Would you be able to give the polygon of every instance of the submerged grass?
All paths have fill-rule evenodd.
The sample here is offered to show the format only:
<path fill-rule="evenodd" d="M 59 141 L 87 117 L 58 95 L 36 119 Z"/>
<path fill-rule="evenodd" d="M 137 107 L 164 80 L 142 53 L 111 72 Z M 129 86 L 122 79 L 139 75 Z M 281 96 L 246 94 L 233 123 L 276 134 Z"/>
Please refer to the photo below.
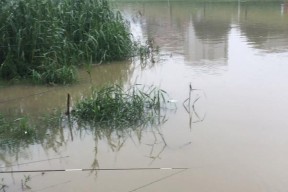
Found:
<path fill-rule="evenodd" d="M 6 118 L 1 114 L 0 115 L 0 145 L 2 149 L 3 147 L 7 149 L 9 148 L 17 143 L 17 145 L 21 145 L 23 146 L 28 144 L 32 144 L 35 142 L 36 136 L 36 131 L 34 127 L 29 123 L 28 119 L 24 117 L 18 118 L 14 120 L 10 120 Z"/>
<path fill-rule="evenodd" d="M 105 126 L 116 128 L 128 127 L 133 126 L 137 126 L 149 123 L 153 124 L 152 123 L 161 116 L 161 111 L 165 106 L 168 96 L 166 92 L 153 86 L 147 87 L 139 85 L 135 85 L 126 90 L 122 88 L 118 85 L 114 85 L 108 86 L 93 91 L 91 97 L 83 99 L 76 104 L 73 114 L 78 120 L 95 123 L 96 125 Z"/>
<path fill-rule="evenodd" d="M 96 63 L 114 60 L 122 60 L 134 54 L 136 44 L 132 39 L 129 29 L 129 25 L 123 18 L 120 12 L 112 11 L 107 0 L 22 0 L 4 1 L 2 0 L 0 4 L 0 78 L 7 80 L 15 78 L 28 78 L 40 83 L 56 83 L 65 84 L 74 82 L 76 78 L 75 66 L 82 65 L 86 63 Z"/>
<path fill-rule="evenodd" d="M 39 119 L 34 119 L 30 117 L 26 116 L 18 118 L 12 117 L 8 117 L 0 113 L 0 151 L 7 153 L 14 153 L 29 146 L 33 144 L 40 144 L 48 148 L 57 149 L 57 142 L 55 142 L 57 136 L 61 131 L 60 127 L 62 116 L 57 110 L 51 114 L 39 117 Z"/>

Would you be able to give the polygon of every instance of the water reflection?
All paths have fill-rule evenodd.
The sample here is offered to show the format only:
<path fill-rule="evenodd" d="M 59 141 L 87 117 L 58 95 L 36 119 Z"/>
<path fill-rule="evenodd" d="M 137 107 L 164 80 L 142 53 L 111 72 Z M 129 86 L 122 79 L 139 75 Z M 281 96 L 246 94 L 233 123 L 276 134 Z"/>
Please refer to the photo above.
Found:
<path fill-rule="evenodd" d="M 132 141 L 139 144 L 143 143 L 144 133 L 146 134 L 145 139 L 152 138 L 152 142 L 146 143 L 147 147 L 151 149 L 148 155 L 146 156 L 154 160 L 158 158 L 165 148 L 166 144 L 165 140 L 161 131 L 161 127 L 167 120 L 165 114 L 150 120 L 144 122 L 137 126 L 123 127 L 108 126 L 104 124 L 98 124 L 80 121 L 70 116 L 63 116 L 60 112 L 55 113 L 37 120 L 32 123 L 36 127 L 35 132 L 37 133 L 29 135 L 25 130 L 25 137 L 19 137 L 19 135 L 13 134 L 6 134 L 6 139 L 4 139 L 5 133 L 1 132 L 0 139 L 0 160 L 3 164 L 0 168 L 6 169 L 10 169 L 14 163 L 24 159 L 33 157 L 30 151 L 32 145 L 37 145 L 47 152 L 52 151 L 57 153 L 66 148 L 67 145 L 75 140 L 86 138 L 87 135 L 93 135 L 95 144 L 94 149 L 95 154 L 93 162 L 90 167 L 93 169 L 99 168 L 99 163 L 97 158 L 98 146 L 100 142 L 106 141 L 112 152 L 116 153 L 120 151 L 128 139 L 138 139 Z M 163 146 L 160 150 L 156 149 L 159 145 Z M 15 130 L 19 128 L 10 127 L 11 130 Z M 20 127 L 20 131 L 24 131 Z"/>
<path fill-rule="evenodd" d="M 192 62 L 199 62 L 203 60 L 217 60 L 222 59 L 226 60 L 228 52 L 228 34 L 230 30 L 231 24 L 231 18 L 233 11 L 234 6 L 230 7 L 226 5 L 221 4 L 221 6 L 205 4 L 200 4 L 196 11 L 190 13 L 190 18 L 188 27 L 187 32 L 187 39 L 186 43 L 187 49 L 186 48 L 187 61 Z M 226 64 L 225 60 L 222 64 Z"/>
<path fill-rule="evenodd" d="M 83 157 L 75 158 L 85 162 L 81 167 L 90 171 L 89 175 L 97 176 L 98 170 L 104 162 L 99 161 L 103 148 L 103 144 L 108 147 L 111 152 L 115 154 L 119 153 L 129 140 L 133 142 L 136 145 L 144 145 L 147 149 L 147 153 L 141 155 L 151 159 L 150 164 L 151 164 L 161 156 L 167 145 L 164 137 L 162 133 L 161 127 L 165 122 L 167 118 L 163 117 L 155 121 L 135 127 L 128 127 L 120 129 L 116 128 L 96 126 L 94 124 L 79 122 L 72 118 L 59 114 L 55 114 L 47 119 L 37 124 L 37 126 L 43 125 L 37 129 L 38 133 L 35 142 L 29 143 L 23 143 L 22 138 L 8 138 L 14 141 L 8 145 L 1 143 L 0 146 L 0 163 L 1 161 L 0 171 L 20 171 L 20 173 L 11 174 L 11 179 L 8 177 L 4 177 L 6 182 L 0 183 L 0 188 L 12 190 L 18 190 L 19 186 L 21 186 L 23 191 L 27 190 L 23 178 L 17 177 L 21 175 L 25 178 L 31 175 L 34 178 L 47 173 L 45 170 L 63 170 L 61 169 L 53 168 L 53 164 L 66 159 L 70 159 L 69 156 L 62 155 L 68 145 L 73 145 L 73 142 L 78 143 L 84 139 L 94 142 L 94 146 L 92 152 L 86 149 L 84 150 L 90 154 L 88 159 L 82 159 Z M 38 160 L 28 160 L 31 159 L 38 159 L 32 156 L 37 154 L 33 151 L 33 144 L 38 150 L 42 149 L 46 155 L 46 159 Z M 29 172 L 21 174 L 22 170 L 35 170 L 38 175 Z M 60 156 L 53 158 L 48 157 L 51 151 L 52 151 Z M 33 190 L 36 183 L 32 180 L 28 187 Z M 51 168 L 48 168 L 40 165 L 45 162 L 49 162 Z M 81 148 L 86 146 L 82 144 Z M 28 162 L 24 162 L 25 158 Z M 37 166 L 39 163 L 40 167 Z"/>
<path fill-rule="evenodd" d="M 287 2 L 283 4 L 277 3 L 264 3 L 259 6 L 259 4 L 251 3 L 243 3 L 239 6 L 241 6 L 239 25 L 241 31 L 247 38 L 250 43 L 253 47 L 267 51 L 272 52 L 286 51 L 288 48 L 288 26 L 287 24 L 288 16 L 285 12 L 284 6 L 287 8 Z"/>
<path fill-rule="evenodd" d="M 173 93 L 173 98 L 178 100 L 180 105 L 188 97 L 187 86 L 191 81 L 197 88 L 204 89 L 207 94 L 207 118 L 201 105 L 198 109 L 199 99 L 195 104 L 199 119 L 193 110 L 193 102 L 190 103 L 190 115 L 182 108 L 178 107 L 177 113 L 163 125 L 144 128 L 140 127 L 119 131 L 96 129 L 89 127 L 82 127 L 68 119 L 64 119 L 61 124 L 47 129 L 43 128 L 43 139 L 45 131 L 49 133 L 46 139 L 28 147 L 17 145 L 14 153 L 1 152 L 2 164 L 8 165 L 15 164 L 15 160 L 31 162 L 37 159 L 51 158 L 50 154 L 63 157 L 70 156 L 56 163 L 52 159 L 48 163 L 37 166 L 33 164 L 23 168 L 44 168 L 117 167 L 173 166 L 198 167 L 174 182 L 168 182 L 155 187 L 153 191 L 174 190 L 169 187 L 182 187 L 184 191 L 203 191 L 209 186 L 217 191 L 254 191 L 260 188 L 265 190 L 268 184 L 273 189 L 278 188 L 283 191 L 288 188 L 285 182 L 288 172 L 284 171 L 287 163 L 285 152 L 287 148 L 287 120 L 285 116 L 287 96 L 287 54 L 271 54 L 277 52 L 287 51 L 287 3 L 266 3 L 256 4 L 244 2 L 223 4 L 197 3 L 147 3 L 135 3 L 118 5 L 134 20 L 131 24 L 141 39 L 153 38 L 159 46 L 164 59 L 143 70 L 138 64 L 118 64 L 99 67 L 92 73 L 92 84 L 112 82 L 134 83 L 138 77 L 139 82 L 161 84 L 161 88 Z M 65 104 L 67 91 L 74 97 L 87 94 L 92 86 L 85 70 L 83 70 L 83 78 L 78 85 L 69 87 L 54 87 L 51 93 L 0 105 L 0 110 L 11 114 L 18 112 L 39 114 Z M 34 182 L 32 188 L 39 182 L 50 180 L 50 184 L 63 183 L 75 179 L 61 191 L 67 191 L 87 186 L 87 192 L 99 181 L 100 191 L 129 191 L 127 185 L 136 182 L 142 182 L 141 177 L 135 179 L 135 175 L 129 173 L 123 174 L 123 173 L 98 174 L 97 181 L 84 174 L 78 176 L 64 175 L 48 175 L 43 179 L 39 179 Z M 4 100 L 41 91 L 46 91 L 47 87 L 37 87 L 24 86 L 12 91 L 9 87 L 0 90 L 0 99 Z M 211 71 L 227 67 L 225 75 L 219 76 L 211 75 Z M 194 69 L 204 69 L 199 76 Z M 115 187 L 110 190 L 109 186 L 115 181 Z M 23 179 L 14 175 L 17 182 Z M 192 124 L 205 119 L 204 123 Z M 147 172 L 147 179 L 152 175 Z M 233 184 L 228 186 L 226 180 Z"/>
<path fill-rule="evenodd" d="M 1 168 L 11 167 L 14 162 L 25 159 L 30 158 L 31 154 L 31 146 L 37 145 L 46 151 L 52 150 L 55 152 L 59 151 L 59 148 L 66 146 L 67 142 L 64 135 L 64 128 L 62 125 L 60 117 L 61 113 L 55 111 L 55 113 L 45 117 L 41 115 L 38 120 L 33 122 L 28 122 L 28 120 L 23 121 L 21 126 L 15 123 L 11 124 L 8 131 L 1 130 L 0 141 L 0 160 L 3 164 Z M 2 130 L 5 126 L 1 125 Z"/>
<path fill-rule="evenodd" d="M 288 2 L 283 2 L 281 5 L 281 14 L 283 15 L 285 15 L 283 14 L 288 15 Z"/>
<path fill-rule="evenodd" d="M 287 2 L 282 3 L 278 2 L 264 2 L 259 5 L 259 3 L 240 2 L 230 3 L 204 3 L 174 2 L 152 3 L 131 3 L 127 5 L 117 4 L 118 7 L 131 17 L 139 19 L 139 12 L 141 17 L 138 23 L 133 20 L 135 26 L 137 26 L 137 34 L 142 34 L 148 38 L 153 38 L 162 49 L 169 53 L 173 52 L 173 54 L 177 53 L 184 54 L 186 60 L 189 65 L 206 64 L 200 61 L 211 60 L 221 60 L 221 65 L 227 65 L 228 53 L 229 44 L 228 39 L 231 29 L 236 26 L 239 27 L 242 33 L 255 48 L 271 52 L 285 51 L 288 47 Z M 142 30 L 138 29 L 140 25 Z"/>

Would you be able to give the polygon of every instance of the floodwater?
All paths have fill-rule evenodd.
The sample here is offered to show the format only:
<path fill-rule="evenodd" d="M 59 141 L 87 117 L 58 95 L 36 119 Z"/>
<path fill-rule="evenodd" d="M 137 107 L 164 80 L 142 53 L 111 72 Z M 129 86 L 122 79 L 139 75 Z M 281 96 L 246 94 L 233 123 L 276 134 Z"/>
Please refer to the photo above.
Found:
<path fill-rule="evenodd" d="M 0 111 L 8 116 L 21 115 L 39 116 L 59 107 L 64 113 L 67 93 L 71 94 L 74 102 L 89 93 L 92 87 L 109 83 L 118 83 L 127 86 L 136 83 L 155 85 L 165 90 L 176 103 L 172 103 L 166 115 L 167 121 L 161 126 L 115 132 L 80 130 L 75 124 L 68 126 L 67 120 L 63 120 L 62 127 L 52 133 L 47 133 L 47 140 L 39 144 L 31 144 L 0 151 L 0 171 L 35 170 L 61 170 L 57 172 L 13 173 L 0 174 L 0 187 L 6 184 L 5 191 L 65 191 L 138 192 L 159 191 L 172 192 L 176 191 L 219 192 L 231 191 L 236 192 L 262 192 L 267 191 L 288 192 L 288 84 L 288 3 L 189 3 L 181 2 L 173 3 L 168 1 L 161 3 L 125 3 L 116 5 L 131 22 L 131 29 L 137 39 L 142 42 L 151 38 L 160 48 L 160 54 L 154 56 L 155 63 L 148 61 L 144 66 L 137 60 L 96 66 L 92 69 L 91 78 L 84 70 L 80 72 L 79 84 L 62 87 L 30 86 L 24 85 L 4 86 L 0 87 Z M 184 170 L 146 170 L 60 171 L 67 169 L 100 169 L 158 168 L 162 167 L 179 168 L 189 168 Z M 189 84 L 192 85 L 190 113 L 185 110 L 183 103 L 189 96 Z"/>

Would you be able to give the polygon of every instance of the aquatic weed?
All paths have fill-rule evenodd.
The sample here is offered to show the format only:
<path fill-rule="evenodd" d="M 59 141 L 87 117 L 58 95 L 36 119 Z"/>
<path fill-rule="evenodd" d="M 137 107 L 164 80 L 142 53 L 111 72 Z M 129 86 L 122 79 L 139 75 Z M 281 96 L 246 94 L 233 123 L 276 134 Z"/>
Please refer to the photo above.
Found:
<path fill-rule="evenodd" d="M 1 113 L 0 115 L 0 148 L 4 148 L 9 149 L 13 145 L 21 145 L 23 146 L 27 144 L 31 144 L 35 142 L 36 138 L 36 131 L 34 126 L 32 126 L 26 117 L 21 117 L 14 120 L 9 119 L 5 118 Z"/>
<path fill-rule="evenodd" d="M 103 125 L 116 127 L 135 126 L 143 124 L 143 123 L 152 122 L 161 115 L 161 110 L 165 108 L 166 103 L 168 96 L 166 92 L 153 86 L 147 87 L 139 85 L 135 85 L 126 90 L 118 85 L 111 85 L 93 91 L 90 97 L 85 98 L 77 103 L 73 111 L 73 115 L 80 120 L 97 123 Z"/>

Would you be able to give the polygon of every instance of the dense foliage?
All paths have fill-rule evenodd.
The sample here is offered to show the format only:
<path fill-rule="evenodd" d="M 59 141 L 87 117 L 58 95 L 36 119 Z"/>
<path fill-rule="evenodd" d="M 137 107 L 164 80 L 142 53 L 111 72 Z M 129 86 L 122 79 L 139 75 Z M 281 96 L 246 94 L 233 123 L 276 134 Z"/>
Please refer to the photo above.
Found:
<path fill-rule="evenodd" d="M 82 65 L 88 63 L 101 62 L 124 59 L 133 54 L 134 46 L 129 29 L 128 23 L 124 20 L 119 12 L 112 11 L 107 0 L 20 0 L 7 1 L 2 0 L 0 6 L 0 78 L 7 80 L 18 78 L 27 78 L 43 83 L 59 83 L 63 84 L 70 83 L 76 80 L 75 66 Z"/>

